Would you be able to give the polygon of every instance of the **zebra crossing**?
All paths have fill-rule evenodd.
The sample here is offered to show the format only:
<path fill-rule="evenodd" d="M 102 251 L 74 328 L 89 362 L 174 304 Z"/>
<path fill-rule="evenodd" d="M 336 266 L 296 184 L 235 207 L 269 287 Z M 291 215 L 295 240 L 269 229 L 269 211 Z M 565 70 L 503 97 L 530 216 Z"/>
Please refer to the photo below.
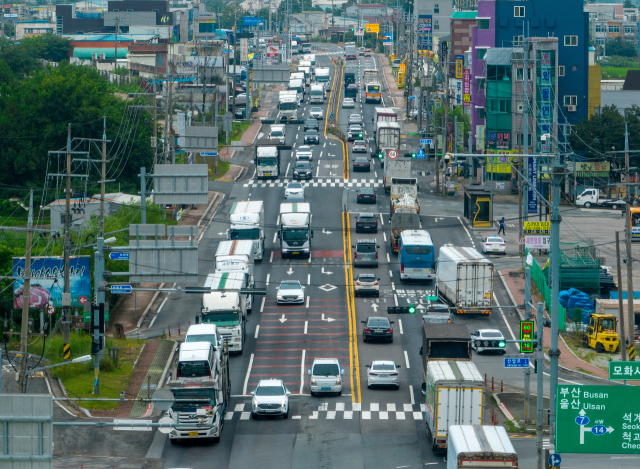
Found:
<path fill-rule="evenodd" d="M 371 187 L 375 188 L 380 187 L 383 183 L 383 179 L 352 179 L 354 180 L 335 178 L 320 178 L 312 181 L 304 182 L 300 181 L 304 187 L 345 187 L 350 188 Z M 242 186 L 255 188 L 260 187 L 285 187 L 290 182 L 299 182 L 292 179 L 278 179 L 271 181 L 263 181 L 251 179 Z"/>
<path fill-rule="evenodd" d="M 328 401 L 318 405 L 317 410 L 312 410 L 310 415 L 304 415 L 305 419 L 310 420 L 352 420 L 356 419 L 365 420 L 423 420 L 426 409 L 425 404 L 414 405 L 406 403 L 401 406 L 391 403 L 387 403 L 385 408 L 378 403 L 370 403 L 367 410 L 364 409 L 361 403 L 343 403 L 339 402 L 335 403 L 335 408 L 330 410 Z M 239 420 L 248 420 L 251 418 L 250 403 L 237 403 L 233 409 L 225 413 L 225 420 L 230 421 L 237 415 Z M 291 415 L 291 419 L 302 419 L 303 415 Z M 246 405 L 250 410 L 245 410 Z M 291 403 L 290 401 L 290 415 L 291 413 Z"/>
<path fill-rule="evenodd" d="M 313 52 L 316 56 L 325 55 L 344 55 L 344 51 L 330 51 L 326 52 Z"/>

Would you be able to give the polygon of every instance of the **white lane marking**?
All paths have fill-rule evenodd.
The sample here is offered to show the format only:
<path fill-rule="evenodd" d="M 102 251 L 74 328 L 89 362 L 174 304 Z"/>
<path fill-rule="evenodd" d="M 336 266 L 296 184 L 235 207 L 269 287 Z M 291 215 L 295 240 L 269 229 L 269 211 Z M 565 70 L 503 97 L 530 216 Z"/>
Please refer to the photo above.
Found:
<path fill-rule="evenodd" d="M 410 365 L 407 351 L 405 349 L 404 353 L 406 365 L 406 368 L 409 369 L 410 367 Z"/>
<path fill-rule="evenodd" d="M 290 163 L 288 163 L 287 169 L 285 173 L 285 178 L 286 178 L 290 167 Z"/>
<path fill-rule="evenodd" d="M 397 307 L 398 305 L 399 307 L 398 300 L 397 294 L 394 293 L 395 306 Z"/>
<path fill-rule="evenodd" d="M 326 141 L 323 145 L 323 148 L 326 147 Z"/>
<path fill-rule="evenodd" d="M 304 332 L 305 336 L 307 334 L 308 330 L 308 321 L 305 321 Z"/>
<path fill-rule="evenodd" d="M 320 177 L 319 176 L 319 172 L 320 166 L 319 164 L 317 165 L 316 178 Z"/>
<path fill-rule="evenodd" d="M 381 213 L 379 215 L 380 217 L 382 227 L 384 225 L 384 221 Z"/>
<path fill-rule="evenodd" d="M 395 286 L 394 282 L 391 282 L 392 290 L 395 291 Z"/>
<path fill-rule="evenodd" d="M 255 331 L 255 333 L 254 338 L 257 339 L 259 334 L 260 325 L 257 325 Z"/>
<path fill-rule="evenodd" d="M 271 251 L 270 258 L 270 263 L 272 263 L 273 259 L 273 257 L 274 251 Z M 274 242 L 275 244 L 275 239 Z"/>
<path fill-rule="evenodd" d="M 247 395 L 247 390 L 248 382 L 251 370 L 254 357 L 254 356 L 253 352 L 250 357 L 250 361 L 248 367 L 244 383 L 243 390 L 243 395 Z"/>
<path fill-rule="evenodd" d="M 377 171 L 374 170 L 374 173 L 376 180 L 378 176 L 377 175 Z"/>
<path fill-rule="evenodd" d="M 516 338 L 505 316 L 500 304 L 499 303 L 495 294 L 493 292 L 493 296 L 497 306 L 498 306 L 500 312 L 505 323 L 506 324 L 512 338 L 512 340 L 516 340 Z M 519 347 L 516 343 L 516 345 L 519 351 Z"/>
<path fill-rule="evenodd" d="M 290 418 L 295 419 L 299 419 L 297 420 L 301 419 L 301 415 L 295 415 Z"/>
<path fill-rule="evenodd" d="M 365 420 L 370 420 L 371 418 L 371 411 L 362 411 L 362 419 Z"/>
<path fill-rule="evenodd" d="M 244 410 L 245 403 L 238 403 L 240 404 L 236 404 L 236 405 L 233 412 L 243 412 Z"/>
<path fill-rule="evenodd" d="M 392 277 L 393 275 L 391 270 L 389 270 L 389 274 L 392 279 Z"/>
<path fill-rule="evenodd" d="M 240 420 L 249 420 L 251 412 L 242 412 L 240 418 Z"/>
<path fill-rule="evenodd" d="M 400 333 L 402 336 L 403 332 L 403 328 L 401 319 L 398 320 Z"/>
<path fill-rule="evenodd" d="M 323 151 L 321 151 L 319 155 L 319 158 L 323 157 L 322 156 Z"/>
<path fill-rule="evenodd" d="M 373 412 L 378 412 L 379 410 L 379 403 L 370 403 L 370 411 Z"/>
<path fill-rule="evenodd" d="M 270 274 L 271 273 L 267 274 L 266 281 L 266 286 L 267 288 L 269 284 Z"/>
<path fill-rule="evenodd" d="M 277 232 L 275 232 L 274 235 L 273 244 L 275 244 L 277 239 Z M 272 250 L 272 254 L 273 256 L 273 252 Z"/>
<path fill-rule="evenodd" d="M 386 237 L 386 232 L 383 232 L 383 237 L 385 244 L 387 240 Z"/>
<path fill-rule="evenodd" d="M 308 285 L 310 285 L 310 274 L 308 274 L 307 286 Z"/>
<path fill-rule="evenodd" d="M 309 306 L 310 296 L 307 296 L 306 303 L 306 307 L 308 310 Z"/>
<path fill-rule="evenodd" d="M 336 415 L 336 411 L 327 411 L 326 419 L 335 419 Z"/>
<path fill-rule="evenodd" d="M 163 301 L 157 311 L 157 314 L 161 314 L 160 313 L 163 307 L 168 299 L 168 296 L 164 298 Z"/>
<path fill-rule="evenodd" d="M 390 412 L 396 412 L 396 404 L 394 403 L 387 403 L 387 411 Z"/>
<path fill-rule="evenodd" d="M 263 313 L 264 305 L 265 305 L 266 297 L 264 297 L 263 296 L 261 305 L 260 309 L 260 313 Z"/>
<path fill-rule="evenodd" d="M 386 411 L 380 411 L 379 414 L 379 419 L 382 420 L 388 420 L 388 412 Z"/>
<path fill-rule="evenodd" d="M 412 385 L 409 385 L 409 389 L 410 395 L 411 406 L 413 406 L 415 404 L 415 400 L 414 396 L 413 387 Z"/>
<path fill-rule="evenodd" d="M 298 139 L 298 135 L 300 134 L 296 134 L 296 141 Z M 299 128 L 298 129 L 299 131 Z"/>
<path fill-rule="evenodd" d="M 387 259 L 387 263 L 390 264 L 390 260 L 389 253 L 386 253 Z"/>
<path fill-rule="evenodd" d="M 474 244 L 473 239 L 468 230 L 463 222 L 462 222 L 460 217 L 457 217 L 467 234 L 472 244 Z"/>
<path fill-rule="evenodd" d="M 304 380 L 304 374 L 305 362 L 306 350 L 303 349 L 302 354 L 301 366 L 300 377 L 300 387 L 299 394 L 303 394 Z"/>
<path fill-rule="evenodd" d="M 343 417 L 345 420 L 348 419 L 353 419 L 353 411 L 344 411 Z M 71 415 L 73 415 L 72 413 Z"/>

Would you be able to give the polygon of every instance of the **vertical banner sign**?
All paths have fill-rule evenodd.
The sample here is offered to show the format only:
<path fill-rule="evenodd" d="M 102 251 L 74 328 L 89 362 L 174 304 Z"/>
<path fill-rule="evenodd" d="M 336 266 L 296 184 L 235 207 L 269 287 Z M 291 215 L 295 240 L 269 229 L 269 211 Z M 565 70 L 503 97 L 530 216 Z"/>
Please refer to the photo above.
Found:
<path fill-rule="evenodd" d="M 464 91 L 463 104 L 466 108 L 467 107 L 471 106 L 470 97 L 470 69 L 464 69 L 463 78 L 463 84 L 464 82 L 463 89 Z"/>
<path fill-rule="evenodd" d="M 432 15 L 418 15 L 418 44 L 420 50 L 432 50 Z"/>
<path fill-rule="evenodd" d="M 476 149 L 479 151 L 484 151 L 485 149 L 485 126 L 483 125 L 477 125 L 476 128 Z"/>
<path fill-rule="evenodd" d="M 455 75 L 456 79 L 459 79 L 463 78 L 463 64 L 464 56 L 462 55 L 455 55 L 455 64 L 456 62 Z"/>
<path fill-rule="evenodd" d="M 544 51 L 539 51 L 541 71 L 539 80 L 540 80 L 538 90 L 539 110 L 540 116 L 538 120 L 540 127 L 540 136 L 551 133 L 553 118 L 552 87 L 551 60 L 551 51 Z M 540 151 L 550 152 L 552 147 L 543 148 L 541 143 Z"/>
<path fill-rule="evenodd" d="M 537 206 L 538 202 L 537 198 L 537 194 L 534 190 L 537 186 L 538 162 L 536 157 L 528 157 L 527 160 L 529 178 L 528 195 L 528 214 L 537 214 Z"/>
<path fill-rule="evenodd" d="M 242 38 L 240 39 L 241 57 L 241 62 L 248 62 L 248 38 Z"/>
<path fill-rule="evenodd" d="M 456 99 L 456 105 L 462 105 L 463 96 L 462 87 L 462 80 L 456 79 L 455 81 L 456 85 L 456 89 L 455 93 Z"/>

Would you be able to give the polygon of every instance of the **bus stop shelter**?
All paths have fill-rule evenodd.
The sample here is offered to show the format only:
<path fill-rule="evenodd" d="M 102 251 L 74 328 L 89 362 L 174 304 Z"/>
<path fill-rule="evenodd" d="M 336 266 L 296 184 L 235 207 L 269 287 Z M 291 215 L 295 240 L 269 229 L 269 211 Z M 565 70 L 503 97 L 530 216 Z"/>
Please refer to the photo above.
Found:
<path fill-rule="evenodd" d="M 464 217 L 468 225 L 472 228 L 492 228 L 493 211 L 491 203 L 491 195 L 490 190 L 478 185 L 463 186 L 464 196 Z"/>

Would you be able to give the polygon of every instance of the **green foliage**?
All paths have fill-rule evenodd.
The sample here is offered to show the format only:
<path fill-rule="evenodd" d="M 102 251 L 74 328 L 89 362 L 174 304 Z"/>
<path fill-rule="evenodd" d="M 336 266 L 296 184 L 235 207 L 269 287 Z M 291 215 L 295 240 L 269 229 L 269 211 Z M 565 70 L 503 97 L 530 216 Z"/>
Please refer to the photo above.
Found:
<path fill-rule="evenodd" d="M 463 141 L 466 141 L 467 135 L 471 128 L 470 116 L 464 113 L 464 106 L 456 106 L 449 109 L 447 116 L 448 117 L 448 121 L 452 123 L 452 131 L 456 131 L 455 130 L 453 125 L 454 119 L 457 115 L 458 118 L 458 123 L 463 122 L 464 124 L 464 130 Z M 442 130 L 441 126 L 443 121 L 444 115 L 444 107 L 440 107 L 435 110 L 436 117 L 435 118 L 435 124 L 437 128 L 437 133 L 442 135 Z"/>
<path fill-rule="evenodd" d="M 601 78 L 602 80 L 613 79 L 624 79 L 626 76 L 628 70 L 636 70 L 640 69 L 639 67 L 628 68 L 622 67 L 616 67 L 603 66 L 601 69 L 602 76 Z"/>
<path fill-rule="evenodd" d="M 623 8 L 634 8 L 635 5 L 633 4 L 631 0 L 624 0 Z"/>
<path fill-rule="evenodd" d="M 36 59 L 42 59 L 54 62 L 60 62 L 67 59 L 72 48 L 70 47 L 71 40 L 58 37 L 51 34 L 23 39 L 18 43 L 13 43 L 7 40 L 0 41 L 0 63 L 6 62 L 14 77 L 19 79 L 34 72 L 43 68 L 41 63 Z M 0 74 L 2 74 L 2 67 L 0 67 Z"/>
<path fill-rule="evenodd" d="M 609 56 L 604 59 L 599 61 L 599 64 L 603 66 L 616 67 L 625 67 L 627 68 L 638 67 L 638 62 L 637 58 L 631 58 L 623 56 L 617 55 L 612 55 L 614 56 Z"/>
<path fill-rule="evenodd" d="M 637 53 L 634 43 L 629 41 L 624 40 L 618 36 L 617 38 L 607 41 L 605 47 L 606 55 L 611 56 L 636 57 Z"/>

